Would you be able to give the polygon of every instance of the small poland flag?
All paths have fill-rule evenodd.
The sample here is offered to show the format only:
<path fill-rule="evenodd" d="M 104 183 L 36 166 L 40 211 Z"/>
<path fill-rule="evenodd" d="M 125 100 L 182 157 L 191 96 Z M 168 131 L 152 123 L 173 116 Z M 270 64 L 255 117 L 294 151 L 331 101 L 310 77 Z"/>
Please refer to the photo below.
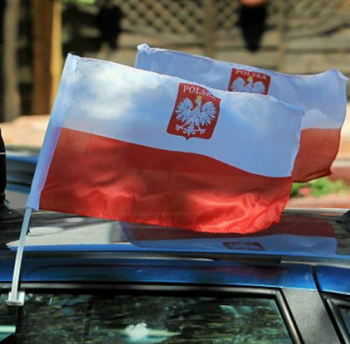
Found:
<path fill-rule="evenodd" d="M 113 63 L 69 55 L 66 61 L 57 96 L 39 159 L 27 205 L 34 210 L 43 209 L 118 220 L 210 232 L 226 232 L 247 233 L 261 230 L 278 221 L 288 200 L 292 181 L 291 173 L 299 146 L 301 120 L 303 116 L 303 109 L 277 100 L 271 97 L 219 91 L 178 79 Z"/>
<path fill-rule="evenodd" d="M 293 172 L 293 179 L 297 182 L 304 182 L 331 174 L 330 168 L 338 152 L 340 140 L 340 132 L 346 115 L 346 84 L 347 78 L 337 70 L 333 69 L 323 73 L 314 75 L 288 75 L 275 72 L 232 63 L 217 61 L 204 57 L 168 50 L 151 48 L 143 43 L 139 47 L 135 67 L 142 69 L 177 77 L 202 84 L 213 88 L 235 92 L 242 92 L 263 94 L 272 96 L 282 101 L 301 106 L 305 109 L 305 115 L 302 122 L 302 127 L 300 147 Z"/>

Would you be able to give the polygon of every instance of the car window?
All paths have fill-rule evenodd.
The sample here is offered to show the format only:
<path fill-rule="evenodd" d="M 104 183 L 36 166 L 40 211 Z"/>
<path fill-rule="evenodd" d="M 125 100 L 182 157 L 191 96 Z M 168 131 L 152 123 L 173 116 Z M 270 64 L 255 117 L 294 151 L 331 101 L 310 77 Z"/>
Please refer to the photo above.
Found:
<path fill-rule="evenodd" d="M 1 295 L 0 312 L 1 325 L 16 325 L 16 332 L 2 342 L 40 344 L 45 342 L 60 343 L 136 343 L 140 344 L 147 343 L 212 343 L 221 344 L 230 343 L 283 344 L 292 343 L 291 339 L 275 299 L 271 298 L 240 297 L 222 298 L 215 296 L 175 296 L 150 294 L 146 295 L 140 295 L 128 294 L 124 295 L 50 294 L 35 293 L 26 295 L 25 306 L 18 309 L 6 306 L 7 295 Z"/>

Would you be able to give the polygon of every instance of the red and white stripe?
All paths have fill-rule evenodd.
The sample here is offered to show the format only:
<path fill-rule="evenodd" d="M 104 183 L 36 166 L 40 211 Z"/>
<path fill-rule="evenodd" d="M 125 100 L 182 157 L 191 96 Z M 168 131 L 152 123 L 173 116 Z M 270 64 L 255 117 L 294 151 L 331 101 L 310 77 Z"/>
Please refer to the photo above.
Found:
<path fill-rule="evenodd" d="M 69 55 L 66 62 L 57 97 L 39 160 L 28 201 L 28 207 L 134 222 L 190 229 L 198 231 L 247 233 L 261 230 L 278 221 L 281 213 L 287 202 L 292 181 L 291 173 L 299 145 L 302 109 L 276 100 L 270 97 L 224 92 L 207 88 L 208 92 L 220 99 L 220 111 L 214 132 L 210 139 L 192 138 L 169 134 L 167 130 L 182 80 L 111 63 Z"/>
<path fill-rule="evenodd" d="M 200 56 L 162 49 L 151 48 L 145 44 L 138 46 L 138 52 L 135 67 L 188 80 L 221 90 L 229 90 L 232 72 L 253 75 L 262 78 L 266 75 L 269 80 L 268 94 L 282 101 L 301 106 L 305 109 L 305 115 L 302 122 L 302 130 L 300 146 L 293 173 L 293 181 L 304 182 L 331 174 L 331 166 L 338 152 L 341 128 L 345 119 L 347 98 L 346 93 L 347 78 L 336 69 L 313 75 L 289 75 L 244 65 L 219 61 Z"/>

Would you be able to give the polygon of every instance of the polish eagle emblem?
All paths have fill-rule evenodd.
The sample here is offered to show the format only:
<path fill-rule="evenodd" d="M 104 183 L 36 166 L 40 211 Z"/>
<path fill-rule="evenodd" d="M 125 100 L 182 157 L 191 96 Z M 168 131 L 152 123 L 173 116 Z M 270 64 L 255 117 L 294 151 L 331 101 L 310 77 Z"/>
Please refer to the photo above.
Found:
<path fill-rule="evenodd" d="M 254 82 L 252 76 L 249 76 L 246 81 L 241 77 L 236 78 L 232 83 L 231 86 L 232 91 L 237 92 L 255 93 L 260 94 L 265 94 L 265 86 L 263 82 L 259 81 Z"/>
<path fill-rule="evenodd" d="M 217 111 L 213 102 L 212 101 L 208 101 L 203 104 L 203 97 L 198 95 L 194 101 L 195 105 L 189 98 L 186 98 L 179 103 L 175 111 L 177 120 L 179 124 L 175 125 L 175 130 L 182 133 L 184 135 L 189 137 L 198 134 L 204 134 L 206 131 L 206 126 L 210 126 L 215 119 L 217 115 Z"/>

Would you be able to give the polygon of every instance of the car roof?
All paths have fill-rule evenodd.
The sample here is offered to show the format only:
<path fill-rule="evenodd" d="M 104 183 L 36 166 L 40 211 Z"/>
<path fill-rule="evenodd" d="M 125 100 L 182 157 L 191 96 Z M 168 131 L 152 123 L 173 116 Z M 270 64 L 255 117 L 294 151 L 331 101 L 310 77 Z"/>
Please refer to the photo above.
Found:
<path fill-rule="evenodd" d="M 289 209 L 283 212 L 280 222 L 261 232 L 245 235 L 229 233 L 225 234 L 204 233 L 178 229 L 84 217 L 75 215 L 43 211 L 33 213 L 31 219 L 25 247 L 26 251 L 55 252 L 60 251 L 83 252 L 125 252 L 149 255 L 153 253 L 164 253 L 175 256 L 186 255 L 199 258 L 204 257 L 243 256 L 248 257 L 276 257 L 288 259 L 342 261 L 342 265 L 350 262 L 350 221 L 343 215 L 346 210 L 326 210 L 311 210 Z M 17 249 L 21 225 L 21 221 L 4 223 L 0 232 L 0 252 L 13 251 Z"/>

